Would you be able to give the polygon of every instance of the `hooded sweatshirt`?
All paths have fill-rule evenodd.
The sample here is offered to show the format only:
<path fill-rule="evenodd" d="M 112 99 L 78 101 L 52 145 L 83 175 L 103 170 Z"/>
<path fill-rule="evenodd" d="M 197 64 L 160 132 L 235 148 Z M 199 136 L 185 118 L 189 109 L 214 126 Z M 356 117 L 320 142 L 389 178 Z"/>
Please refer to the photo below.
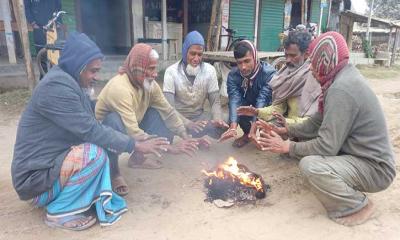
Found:
<path fill-rule="evenodd" d="M 67 40 L 65 48 L 61 54 L 58 66 L 53 67 L 40 82 L 34 91 L 32 97 L 22 115 L 18 127 L 11 172 L 14 187 L 22 200 L 29 200 L 52 188 L 54 183 L 58 179 L 62 164 L 71 147 L 87 142 L 95 144 L 113 152 L 131 152 L 134 147 L 134 140 L 127 136 L 101 124 L 96 120 L 88 97 L 79 84 L 79 74 L 88 63 L 95 59 L 104 58 L 99 49 L 85 34 L 72 33 Z"/>

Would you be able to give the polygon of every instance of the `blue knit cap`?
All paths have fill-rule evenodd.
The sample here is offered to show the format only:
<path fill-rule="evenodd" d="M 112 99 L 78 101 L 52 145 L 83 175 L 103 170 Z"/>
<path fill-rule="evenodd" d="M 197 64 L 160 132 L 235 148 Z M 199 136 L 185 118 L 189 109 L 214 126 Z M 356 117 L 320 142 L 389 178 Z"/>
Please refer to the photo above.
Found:
<path fill-rule="evenodd" d="M 204 39 L 202 35 L 197 31 L 192 31 L 186 35 L 182 48 L 182 59 L 185 65 L 187 64 L 187 55 L 189 48 L 193 45 L 201 45 L 204 49 Z"/>

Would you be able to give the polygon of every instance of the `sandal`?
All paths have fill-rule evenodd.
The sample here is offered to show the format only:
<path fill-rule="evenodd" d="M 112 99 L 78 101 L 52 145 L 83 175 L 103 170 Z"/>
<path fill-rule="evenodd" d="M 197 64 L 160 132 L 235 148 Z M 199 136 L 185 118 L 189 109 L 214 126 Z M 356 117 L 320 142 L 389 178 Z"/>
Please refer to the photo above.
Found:
<path fill-rule="evenodd" d="M 91 215 L 87 215 L 80 213 L 82 214 L 78 214 L 62 217 L 58 217 L 53 220 L 51 220 L 47 217 L 46 216 L 45 223 L 46 225 L 52 228 L 58 228 L 70 230 L 75 231 L 79 231 L 87 229 L 91 227 L 96 223 L 97 219 L 95 216 Z M 70 227 L 65 225 L 68 223 L 74 222 L 78 223 L 77 225 L 81 222 L 88 219 L 90 217 L 92 217 L 92 219 L 86 223 L 79 226 L 73 226 Z"/>
<path fill-rule="evenodd" d="M 112 182 L 112 190 L 117 194 L 121 196 L 126 196 L 129 192 L 129 188 L 127 184 L 122 176 L 116 176 L 118 177 L 114 177 L 111 182 Z"/>

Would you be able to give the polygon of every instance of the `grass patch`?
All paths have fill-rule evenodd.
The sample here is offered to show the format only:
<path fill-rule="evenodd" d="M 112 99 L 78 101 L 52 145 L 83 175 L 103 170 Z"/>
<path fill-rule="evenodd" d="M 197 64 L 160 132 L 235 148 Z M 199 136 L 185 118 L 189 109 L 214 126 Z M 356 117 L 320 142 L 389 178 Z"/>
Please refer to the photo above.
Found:
<path fill-rule="evenodd" d="M 362 74 L 362 75 L 369 79 L 384 79 L 393 78 L 400 75 L 400 65 L 393 65 L 391 68 L 387 67 L 371 65 L 357 65 L 357 69 L 358 68 Z"/>
<path fill-rule="evenodd" d="M 24 106 L 29 100 L 31 96 L 30 90 L 26 89 L 15 89 L 17 90 L 7 91 L 0 94 L 0 106 L 7 107 L 13 107 Z"/>

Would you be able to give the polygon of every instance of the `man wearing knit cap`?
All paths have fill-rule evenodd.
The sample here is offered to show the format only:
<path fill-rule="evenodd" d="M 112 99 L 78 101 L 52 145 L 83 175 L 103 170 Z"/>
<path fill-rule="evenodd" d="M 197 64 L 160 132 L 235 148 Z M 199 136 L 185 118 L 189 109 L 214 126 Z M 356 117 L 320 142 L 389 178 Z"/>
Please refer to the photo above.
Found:
<path fill-rule="evenodd" d="M 202 61 L 202 56 L 204 48 L 204 40 L 201 34 L 195 31 L 188 33 L 183 44 L 182 55 L 182 59 L 178 62 L 172 65 L 166 69 L 164 77 L 163 90 L 165 96 L 169 103 L 174 106 L 188 131 L 192 136 L 199 137 L 207 134 L 215 138 L 219 138 L 221 134 L 225 131 L 228 126 L 222 119 L 218 82 L 216 72 L 213 66 Z M 211 113 L 204 111 L 204 104 L 207 98 L 211 106 Z"/>
<path fill-rule="evenodd" d="M 99 94 L 96 106 L 96 118 L 100 120 L 105 124 L 140 141 L 154 137 L 154 135 L 165 137 L 172 143 L 174 135 L 180 136 L 184 140 L 172 146 L 168 146 L 164 149 L 171 153 L 186 153 L 190 155 L 197 149 L 198 141 L 190 138 L 186 132 L 185 126 L 174 109 L 165 98 L 159 85 L 155 80 L 158 74 L 157 69 L 159 54 L 147 44 L 139 43 L 132 48 L 124 63 L 119 69 L 118 74 L 109 81 Z M 128 194 L 128 187 L 120 173 L 118 162 L 118 154 L 109 151 L 111 170 L 111 176 L 113 180 L 113 190 L 122 195 Z M 142 153 L 133 154 L 128 162 L 128 166 L 132 168 L 141 168 L 148 169 L 161 168 L 161 162 L 153 159 L 146 159 Z"/>
<path fill-rule="evenodd" d="M 385 118 L 378 99 L 364 78 L 354 66 L 349 63 L 349 52 L 345 39 L 338 32 L 327 32 L 316 39 L 310 44 L 311 60 L 311 70 L 314 76 L 320 82 L 322 93 L 319 99 L 319 108 L 317 113 L 302 123 L 283 127 L 276 127 L 261 121 L 257 121 L 257 126 L 262 129 L 261 136 L 256 140 L 261 149 L 278 153 L 287 153 L 293 157 L 301 159 L 299 167 L 309 184 L 313 192 L 328 212 L 328 216 L 337 223 L 349 226 L 361 224 L 374 216 L 374 205 L 364 192 L 374 193 L 386 189 L 392 182 L 396 174 L 394 157 L 389 138 Z M 281 135 L 288 135 L 290 139 L 311 139 L 304 142 L 297 142 L 289 140 L 282 140 Z M 284 117 L 280 120 L 284 124 Z"/>
<path fill-rule="evenodd" d="M 228 76 L 227 83 L 229 103 L 229 114 L 230 126 L 228 130 L 221 136 L 220 141 L 222 141 L 237 136 L 237 127 L 240 126 L 244 133 L 243 136 L 235 140 L 233 144 L 234 147 L 242 147 L 250 141 L 249 135 L 251 127 L 251 123 L 255 121 L 257 117 L 245 116 L 238 116 L 237 109 L 242 106 L 253 106 L 257 108 L 262 108 L 271 104 L 272 92 L 269 83 L 275 73 L 275 69 L 267 63 L 259 61 L 257 55 L 257 51 L 253 43 L 247 40 L 241 40 L 234 48 L 234 56 L 236 60 L 237 66 L 231 70 Z"/>
<path fill-rule="evenodd" d="M 102 65 L 103 55 L 97 45 L 84 34 L 71 33 L 68 38 L 59 60 L 59 64 L 50 69 L 35 89 L 29 102 L 21 117 L 18 127 L 11 173 L 14 187 L 21 200 L 28 200 L 36 207 L 44 207 L 46 211 L 45 223 L 49 226 L 71 230 L 84 230 L 94 225 L 98 219 L 102 226 L 108 226 L 119 220 L 122 214 L 127 211 L 125 200 L 111 190 L 110 165 L 107 150 L 115 153 L 134 152 L 150 153 L 164 150 L 168 143 L 166 139 L 156 138 L 139 142 L 127 135 L 99 123 L 95 118 L 90 99 L 85 90 L 90 87 Z"/>

